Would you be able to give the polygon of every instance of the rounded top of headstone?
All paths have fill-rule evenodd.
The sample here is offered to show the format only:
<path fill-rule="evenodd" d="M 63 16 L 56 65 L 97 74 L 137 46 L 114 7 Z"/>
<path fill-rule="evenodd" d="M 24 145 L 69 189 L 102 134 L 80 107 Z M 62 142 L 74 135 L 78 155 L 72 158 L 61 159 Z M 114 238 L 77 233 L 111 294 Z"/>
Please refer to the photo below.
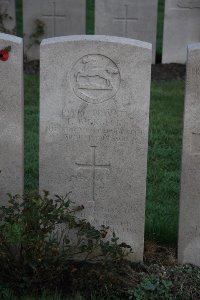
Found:
<path fill-rule="evenodd" d="M 133 39 L 128 38 L 111 36 L 97 35 L 73 35 L 71 36 L 56 37 L 52 38 L 44 39 L 41 44 L 41 46 L 53 44 L 57 43 L 70 42 L 88 41 L 101 42 L 107 42 L 120 44 L 125 45 L 131 45 L 142 48 L 152 50 L 152 44 L 145 42 Z"/>
<path fill-rule="evenodd" d="M 200 43 L 194 43 L 192 44 L 188 44 L 188 51 L 197 50 L 199 50 L 200 48 Z"/>
<path fill-rule="evenodd" d="M 1 33 L 0 34 L 0 40 L 2 40 L 18 44 L 21 44 L 23 40 L 22 38 L 12 35 Z"/>

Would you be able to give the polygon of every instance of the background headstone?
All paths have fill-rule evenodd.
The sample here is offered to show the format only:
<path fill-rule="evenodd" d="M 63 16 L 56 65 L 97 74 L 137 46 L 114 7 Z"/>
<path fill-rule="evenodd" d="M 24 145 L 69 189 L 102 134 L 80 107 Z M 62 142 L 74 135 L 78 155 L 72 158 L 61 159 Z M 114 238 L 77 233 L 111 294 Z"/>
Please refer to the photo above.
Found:
<path fill-rule="evenodd" d="M 0 60 L 0 150 L 0 205 L 6 204 L 8 197 L 5 193 L 18 194 L 23 194 L 23 172 L 24 168 L 23 159 L 23 115 L 23 46 L 22 39 L 17 37 L 4 34 L 0 34 L 0 51 L 11 45 L 11 49 L 9 59 L 5 61 Z"/>
<path fill-rule="evenodd" d="M 78 205 L 83 204 L 85 208 L 81 216 L 88 219 L 92 224 L 98 227 L 103 224 L 115 230 L 120 239 L 132 246 L 134 250 L 133 259 L 137 261 L 143 259 L 144 226 L 148 136 L 151 66 L 152 53 L 150 44 L 125 38 L 94 36 L 72 36 L 43 40 L 41 47 L 41 81 L 40 128 L 40 190 L 46 190 L 54 194 L 64 195 L 68 192 L 72 191 L 71 199 Z"/>
<path fill-rule="evenodd" d="M 180 205 L 180 216 L 179 239 L 179 259 L 180 263 L 191 263 L 200 266 L 200 44 L 193 44 L 188 47 L 187 77 L 186 92 L 185 105 L 184 128 L 183 141 L 182 174 L 181 194 Z"/>
<path fill-rule="evenodd" d="M 165 10 L 164 27 L 163 48 L 163 52 L 162 63 L 186 63 L 187 53 L 187 46 L 188 44 L 200 42 L 200 0 L 165 0 Z"/>
<path fill-rule="evenodd" d="M 157 12 L 158 0 L 97 0 L 95 2 L 95 34 L 117 36 L 135 39 L 151 43 L 153 46 L 153 62 L 155 62 L 156 46 L 157 22 Z"/>
<path fill-rule="evenodd" d="M 16 30 L 16 13 L 15 0 L 0 0 L 0 16 L 1 14 L 0 23 L 0 32 L 11 34 L 15 34 Z"/>
<path fill-rule="evenodd" d="M 29 0 L 23 0 L 23 19 L 24 33 L 25 53 L 28 59 L 31 60 L 39 59 L 39 43 L 42 39 L 50 37 L 54 37 L 70 35 L 77 34 L 85 34 L 86 30 L 86 0 Z"/>

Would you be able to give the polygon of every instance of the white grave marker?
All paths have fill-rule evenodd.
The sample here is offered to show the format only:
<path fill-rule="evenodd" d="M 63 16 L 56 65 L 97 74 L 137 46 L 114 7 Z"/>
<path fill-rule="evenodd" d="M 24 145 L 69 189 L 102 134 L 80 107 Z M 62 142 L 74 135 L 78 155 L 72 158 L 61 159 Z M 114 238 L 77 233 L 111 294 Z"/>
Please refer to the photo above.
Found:
<path fill-rule="evenodd" d="M 0 205 L 5 205 L 8 198 L 7 193 L 11 193 L 13 195 L 18 194 L 23 195 L 23 171 L 24 167 L 23 160 L 23 118 L 23 46 L 22 39 L 17 37 L 4 34 L 0 34 L 0 50 L 3 50 L 8 47 L 12 47 L 9 53 L 9 57 L 6 61 L 0 60 L 0 135 L 0 195 Z"/>
<path fill-rule="evenodd" d="M 24 31 L 24 35 L 25 51 L 28 60 L 32 60 L 39 59 L 39 42 L 44 38 L 59 36 L 64 36 L 74 34 L 85 34 L 86 28 L 86 0 L 33 0 L 23 0 Z M 45 33 L 36 38 L 30 36 L 38 31 L 40 25 Z"/>
<path fill-rule="evenodd" d="M 188 47 L 187 78 L 185 102 L 184 130 L 183 139 L 182 170 L 181 190 L 180 209 L 179 243 L 179 263 L 191 263 L 200 266 L 200 44 L 193 44 Z"/>
<path fill-rule="evenodd" d="M 155 62 L 156 43 L 157 23 L 157 0 L 96 0 L 95 3 L 95 34 L 99 34 L 117 36 L 123 37 L 132 38 L 152 43 L 153 47 L 153 62 Z"/>
<path fill-rule="evenodd" d="M 145 199 L 147 160 L 151 66 L 152 53 L 150 44 L 129 39 L 105 36 L 72 36 L 43 40 L 41 47 L 41 89 L 40 120 L 40 190 L 47 190 L 54 194 L 64 195 L 72 190 L 72 200 L 79 205 L 83 204 L 85 208 L 82 215 L 98 227 L 102 225 L 110 226 L 123 241 L 131 245 L 134 250 L 133 260 L 142 260 L 143 256 Z"/>
<path fill-rule="evenodd" d="M 187 46 L 188 44 L 200 42 L 200 0 L 165 0 L 165 13 L 164 26 L 163 49 L 163 54 L 162 63 L 186 63 L 187 51 Z"/>

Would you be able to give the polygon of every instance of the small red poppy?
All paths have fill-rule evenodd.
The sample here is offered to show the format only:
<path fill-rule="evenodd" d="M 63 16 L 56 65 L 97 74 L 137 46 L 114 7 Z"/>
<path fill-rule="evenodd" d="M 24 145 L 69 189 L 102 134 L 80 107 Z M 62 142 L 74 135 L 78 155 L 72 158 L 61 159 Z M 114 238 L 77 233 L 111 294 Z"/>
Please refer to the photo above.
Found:
<path fill-rule="evenodd" d="M 0 50 L 0 60 L 3 61 L 7 61 L 9 57 L 9 53 L 5 50 Z"/>

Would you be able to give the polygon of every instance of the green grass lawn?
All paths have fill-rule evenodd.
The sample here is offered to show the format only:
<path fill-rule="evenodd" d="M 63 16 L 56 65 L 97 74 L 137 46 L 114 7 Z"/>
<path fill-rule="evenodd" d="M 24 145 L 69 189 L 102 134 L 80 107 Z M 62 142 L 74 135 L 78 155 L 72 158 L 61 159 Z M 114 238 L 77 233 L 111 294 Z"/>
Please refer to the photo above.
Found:
<path fill-rule="evenodd" d="M 165 243 L 176 244 L 177 238 L 179 200 L 181 157 L 182 133 L 182 126 L 183 108 L 185 83 L 182 81 L 169 81 L 167 82 L 159 81 L 152 83 L 151 98 L 149 141 L 148 172 L 147 189 L 146 229 L 146 239 L 155 239 L 160 242 Z"/>

